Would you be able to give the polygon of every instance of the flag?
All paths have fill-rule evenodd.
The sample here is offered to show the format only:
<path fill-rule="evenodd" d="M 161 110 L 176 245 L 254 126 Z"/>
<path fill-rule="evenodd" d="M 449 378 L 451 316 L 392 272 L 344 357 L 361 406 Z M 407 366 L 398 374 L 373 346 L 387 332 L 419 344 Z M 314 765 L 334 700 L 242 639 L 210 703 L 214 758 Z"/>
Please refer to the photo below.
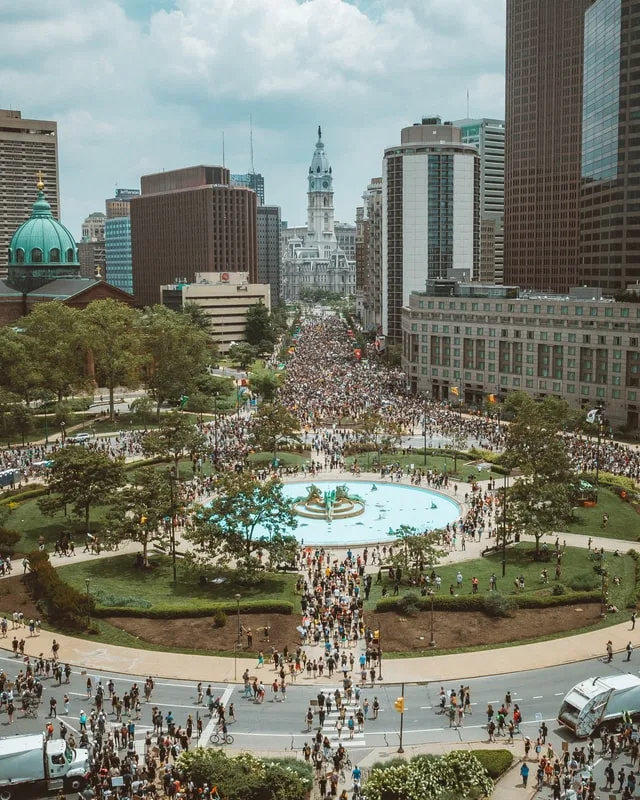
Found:
<path fill-rule="evenodd" d="M 488 402 L 493 404 L 494 403 L 496 402 L 496 398 L 494 394 L 489 394 L 488 397 Z"/>
<path fill-rule="evenodd" d="M 588 413 L 586 417 L 586 422 L 593 424 L 600 421 L 600 409 L 591 409 Z"/>
<path fill-rule="evenodd" d="M 459 396 L 459 388 L 455 386 L 454 386 L 450 388 L 450 392 L 455 396 Z"/>

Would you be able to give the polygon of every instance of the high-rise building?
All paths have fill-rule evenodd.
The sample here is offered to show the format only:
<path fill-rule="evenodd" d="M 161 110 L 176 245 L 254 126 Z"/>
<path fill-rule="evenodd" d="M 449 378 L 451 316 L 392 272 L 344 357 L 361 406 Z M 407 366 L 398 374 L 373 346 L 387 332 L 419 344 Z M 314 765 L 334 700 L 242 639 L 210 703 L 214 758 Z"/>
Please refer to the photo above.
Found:
<path fill-rule="evenodd" d="M 237 173 L 231 174 L 230 181 L 231 185 L 237 187 L 242 187 L 252 189 L 257 195 L 259 205 L 264 205 L 265 199 L 264 178 L 262 174 L 253 172 L 238 174 Z"/>
<path fill-rule="evenodd" d="M 180 278 L 192 284 L 197 272 L 247 272 L 251 283 L 257 282 L 257 198 L 253 190 L 229 186 L 229 172 L 225 167 L 202 165 L 144 176 L 141 180 L 142 196 L 131 198 L 131 231 L 134 293 L 138 302 L 144 306 L 160 303 L 160 286 L 174 283 Z"/>
<path fill-rule="evenodd" d="M 130 217 L 130 202 L 132 198 L 140 196 L 140 190 L 136 189 L 117 189 L 114 197 L 110 198 L 105 201 L 106 218 L 111 219 L 119 217 Z"/>
<path fill-rule="evenodd" d="M 80 265 L 80 273 L 82 277 L 91 278 L 97 275 L 105 277 L 106 268 L 105 245 L 105 224 L 106 216 L 101 212 L 93 212 L 82 222 L 82 237 L 78 245 L 78 254 Z"/>
<path fill-rule="evenodd" d="M 117 189 L 115 197 L 105 200 L 106 215 L 105 228 L 105 247 L 107 280 L 113 285 L 129 293 L 133 293 L 132 254 L 131 237 L 130 205 L 132 198 L 140 196 L 140 190 L 122 189 Z"/>
<path fill-rule="evenodd" d="M 449 123 L 442 124 L 439 117 L 432 117 L 401 130 L 401 145 L 385 149 L 382 180 L 383 209 L 382 254 L 382 328 L 391 343 L 400 343 L 402 338 L 401 315 L 403 305 L 408 304 L 410 292 L 423 290 L 427 279 L 444 278 L 451 269 L 463 270 L 471 279 L 478 275 L 480 248 L 480 159 L 476 147 L 461 143 L 460 129 Z"/>
<path fill-rule="evenodd" d="M 383 204 L 382 177 L 376 177 L 371 180 L 362 196 L 363 202 L 361 209 L 362 220 L 357 214 L 356 228 L 362 227 L 356 243 L 356 297 L 362 322 L 366 329 L 378 333 L 382 322 L 382 211 Z"/>
<path fill-rule="evenodd" d="M 355 296 L 355 260 L 349 259 L 338 243 L 335 228 L 333 196 L 333 174 L 325 150 L 320 127 L 318 127 L 318 138 L 307 177 L 308 186 L 307 197 L 308 202 L 306 227 L 298 229 L 302 235 L 286 235 L 294 229 L 283 229 L 282 236 L 287 238 L 287 248 L 283 258 L 282 281 L 282 296 L 287 301 L 297 301 L 305 290 L 320 290 L 343 296 Z M 353 246 L 355 251 L 355 225 L 353 231 Z"/>
<path fill-rule="evenodd" d="M 356 225 L 352 223 L 348 223 L 335 221 L 334 226 L 338 247 L 344 252 L 348 260 L 355 261 L 356 253 Z"/>
<path fill-rule="evenodd" d="M 464 119 L 452 123 L 461 129 L 461 142 L 476 146 L 480 155 L 480 208 L 482 233 L 481 238 L 479 280 L 484 283 L 502 283 L 504 262 L 504 167 L 505 125 L 504 120 L 482 118 L 480 119 Z"/>
<path fill-rule="evenodd" d="M 48 199 L 53 218 L 58 219 L 60 214 L 58 162 L 57 123 L 53 121 L 23 119 L 20 111 L 0 109 L 0 277 L 7 275 L 8 249 L 13 232 L 30 216 L 33 200 L 33 187 L 37 174 L 41 174 L 48 187 Z"/>
<path fill-rule="evenodd" d="M 280 207 L 276 206 L 258 205 L 257 210 L 258 267 L 258 283 L 270 285 L 271 308 L 278 306 L 280 295 L 281 250 L 280 245 L 281 212 Z"/>
<path fill-rule="evenodd" d="M 356 283 L 355 306 L 356 313 L 359 318 L 363 320 L 364 314 L 365 286 L 366 260 L 368 247 L 369 229 L 369 221 L 366 219 L 364 206 L 356 207 L 356 231 L 355 262 L 356 268 L 355 275 Z"/>
<path fill-rule="evenodd" d="M 593 0 L 507 0 L 506 101 L 505 186 L 504 282 L 526 288 L 564 292 L 578 280 L 579 253 L 581 158 L 584 13 Z"/>
<path fill-rule="evenodd" d="M 640 4 L 631 0 L 597 0 L 586 11 L 584 21 L 584 67 L 582 121 L 582 147 L 580 209 L 580 244 L 579 283 L 598 287 L 609 293 L 623 292 L 627 285 L 640 281 L 640 142 L 640 64 L 637 53 L 640 40 Z"/>

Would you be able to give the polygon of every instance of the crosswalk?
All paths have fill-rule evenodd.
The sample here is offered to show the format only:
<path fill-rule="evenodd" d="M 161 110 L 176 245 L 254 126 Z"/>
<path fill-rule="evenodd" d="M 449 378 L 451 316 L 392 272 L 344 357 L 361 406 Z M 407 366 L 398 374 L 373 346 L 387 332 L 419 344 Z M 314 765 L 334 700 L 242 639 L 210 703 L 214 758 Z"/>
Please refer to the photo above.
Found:
<path fill-rule="evenodd" d="M 356 713 L 360 705 L 353 700 L 350 704 L 343 700 L 346 712 L 340 737 L 336 728 L 336 723 L 340 717 L 340 715 L 336 707 L 334 697 L 336 687 L 324 689 L 325 697 L 331 697 L 332 703 L 331 712 L 326 714 L 322 730 L 322 732 L 329 740 L 333 749 L 341 743 L 345 749 L 352 748 L 366 747 L 365 732 L 358 732 Z M 355 727 L 353 738 L 350 737 L 348 726 L 348 721 L 351 715 L 353 715 Z M 364 728 L 366 729 L 367 721 L 365 718 Z M 317 726 L 317 718 L 313 723 Z"/>

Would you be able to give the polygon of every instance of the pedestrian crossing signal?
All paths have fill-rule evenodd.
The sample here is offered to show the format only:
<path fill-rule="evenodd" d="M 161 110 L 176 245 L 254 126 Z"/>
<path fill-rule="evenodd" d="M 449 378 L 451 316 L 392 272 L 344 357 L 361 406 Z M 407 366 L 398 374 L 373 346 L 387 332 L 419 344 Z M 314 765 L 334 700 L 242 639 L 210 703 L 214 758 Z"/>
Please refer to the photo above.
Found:
<path fill-rule="evenodd" d="M 404 697 L 398 697 L 394 703 L 395 710 L 400 713 L 404 713 L 405 709 L 405 701 Z"/>
<path fill-rule="evenodd" d="M 488 402 L 493 404 L 494 403 L 496 402 L 496 398 L 494 394 L 489 394 L 488 397 Z"/>

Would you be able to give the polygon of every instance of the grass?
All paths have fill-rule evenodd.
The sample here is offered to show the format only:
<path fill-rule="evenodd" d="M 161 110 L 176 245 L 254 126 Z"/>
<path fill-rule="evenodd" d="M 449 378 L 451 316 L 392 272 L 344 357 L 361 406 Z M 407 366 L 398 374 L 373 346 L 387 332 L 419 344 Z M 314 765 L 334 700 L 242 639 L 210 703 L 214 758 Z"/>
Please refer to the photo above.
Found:
<path fill-rule="evenodd" d="M 399 463 L 404 467 L 413 467 L 425 470 L 435 470 L 440 473 L 447 472 L 450 477 L 460 480 L 466 480 L 471 474 L 476 481 L 487 480 L 492 477 L 488 470 L 478 471 L 474 465 L 468 465 L 472 458 L 464 456 L 457 458 L 457 471 L 454 471 L 454 458 L 450 456 L 435 456 L 427 453 L 426 466 L 423 452 L 414 452 L 407 454 L 394 454 L 382 453 L 381 460 L 383 465 L 391 465 Z M 377 470 L 378 458 L 377 450 L 349 456 L 345 458 L 345 464 L 349 469 L 356 458 L 363 473 L 369 471 L 373 472 Z"/>
<path fill-rule="evenodd" d="M 306 464 L 310 464 L 311 456 L 309 452 L 303 453 L 299 453 L 277 452 L 277 458 L 281 466 L 296 466 L 300 467 Z M 273 460 L 273 453 L 260 452 L 249 455 L 249 463 L 255 466 L 267 466 L 271 464 Z"/>
<path fill-rule="evenodd" d="M 37 498 L 32 498 L 21 503 L 13 510 L 4 526 L 21 534 L 21 538 L 16 547 L 16 552 L 27 553 L 38 548 L 38 539 L 43 536 L 48 551 L 52 552 L 56 540 L 64 533 L 69 533 L 73 536 L 76 547 L 82 549 L 84 545 L 86 531 L 84 520 L 72 515 L 69 509 L 69 516 L 65 517 L 64 513 L 60 512 L 51 517 L 43 515 L 40 511 Z M 95 506 L 91 512 L 91 531 L 99 531 L 103 525 L 108 506 Z"/>
<path fill-rule="evenodd" d="M 454 586 L 455 594 L 462 595 L 472 595 L 471 579 L 475 576 L 479 581 L 479 594 L 488 594 L 490 576 L 495 572 L 499 592 L 504 595 L 518 596 L 523 594 L 550 595 L 556 582 L 563 584 L 569 593 L 571 584 L 577 576 L 587 574 L 593 577 L 593 588 L 599 588 L 600 579 L 593 569 L 595 562 L 589 558 L 589 551 L 581 548 L 567 547 L 562 560 L 562 574 L 559 580 L 555 580 L 555 558 L 546 563 L 532 560 L 531 553 L 534 547 L 532 543 L 522 543 L 506 550 L 506 576 L 502 579 L 502 554 L 493 554 L 483 558 L 436 567 L 436 573 L 442 577 L 441 595 L 448 595 L 450 585 Z M 611 577 L 618 575 L 622 578 L 621 586 L 616 586 L 611 578 L 609 585 L 610 602 L 623 609 L 635 587 L 634 560 L 629 556 L 615 557 L 611 555 L 606 558 Z M 376 584 L 374 579 L 369 600 L 364 608 L 371 611 L 382 594 L 382 584 Z M 525 578 L 525 593 L 516 588 L 514 581 L 521 575 Z M 545 566 L 549 574 L 549 584 L 542 584 L 539 575 Z M 462 588 L 458 591 L 456 579 L 458 568 L 463 576 Z M 401 594 L 419 591 L 403 584 Z M 383 573 L 383 578 L 389 591 L 391 586 Z M 549 543 L 549 550 L 553 547 L 552 539 Z"/>
<path fill-rule="evenodd" d="M 601 488 L 598 493 L 598 503 L 595 507 L 585 508 L 578 508 L 574 509 L 575 521 L 562 526 L 566 531 L 595 537 L 616 538 L 635 542 L 640 541 L 640 516 L 628 502 L 622 500 L 615 494 L 607 489 Z M 605 512 L 609 515 L 609 522 L 606 528 L 602 528 L 602 517 Z"/>
<path fill-rule="evenodd" d="M 135 567 L 135 556 L 129 554 L 98 561 L 86 561 L 61 567 L 59 571 L 60 577 L 78 590 L 84 590 L 86 578 L 91 579 L 91 588 L 99 597 L 126 598 L 131 601 L 130 606 L 135 607 L 136 599 L 152 605 L 153 611 L 183 609 L 187 611 L 201 608 L 210 604 L 214 611 L 216 603 L 227 602 L 237 593 L 241 594 L 243 600 L 258 600 L 280 602 L 296 602 L 294 590 L 297 576 L 290 574 L 267 574 L 262 582 L 253 586 L 242 585 L 235 578 L 234 571 L 222 570 L 209 570 L 205 573 L 210 577 L 214 574 L 227 578 L 222 584 L 199 584 L 199 572 L 186 570 L 179 564 L 179 577 L 177 583 L 173 585 L 171 558 L 164 556 L 153 556 L 151 569 L 141 570 Z M 121 605 L 112 601 L 109 605 Z"/>

